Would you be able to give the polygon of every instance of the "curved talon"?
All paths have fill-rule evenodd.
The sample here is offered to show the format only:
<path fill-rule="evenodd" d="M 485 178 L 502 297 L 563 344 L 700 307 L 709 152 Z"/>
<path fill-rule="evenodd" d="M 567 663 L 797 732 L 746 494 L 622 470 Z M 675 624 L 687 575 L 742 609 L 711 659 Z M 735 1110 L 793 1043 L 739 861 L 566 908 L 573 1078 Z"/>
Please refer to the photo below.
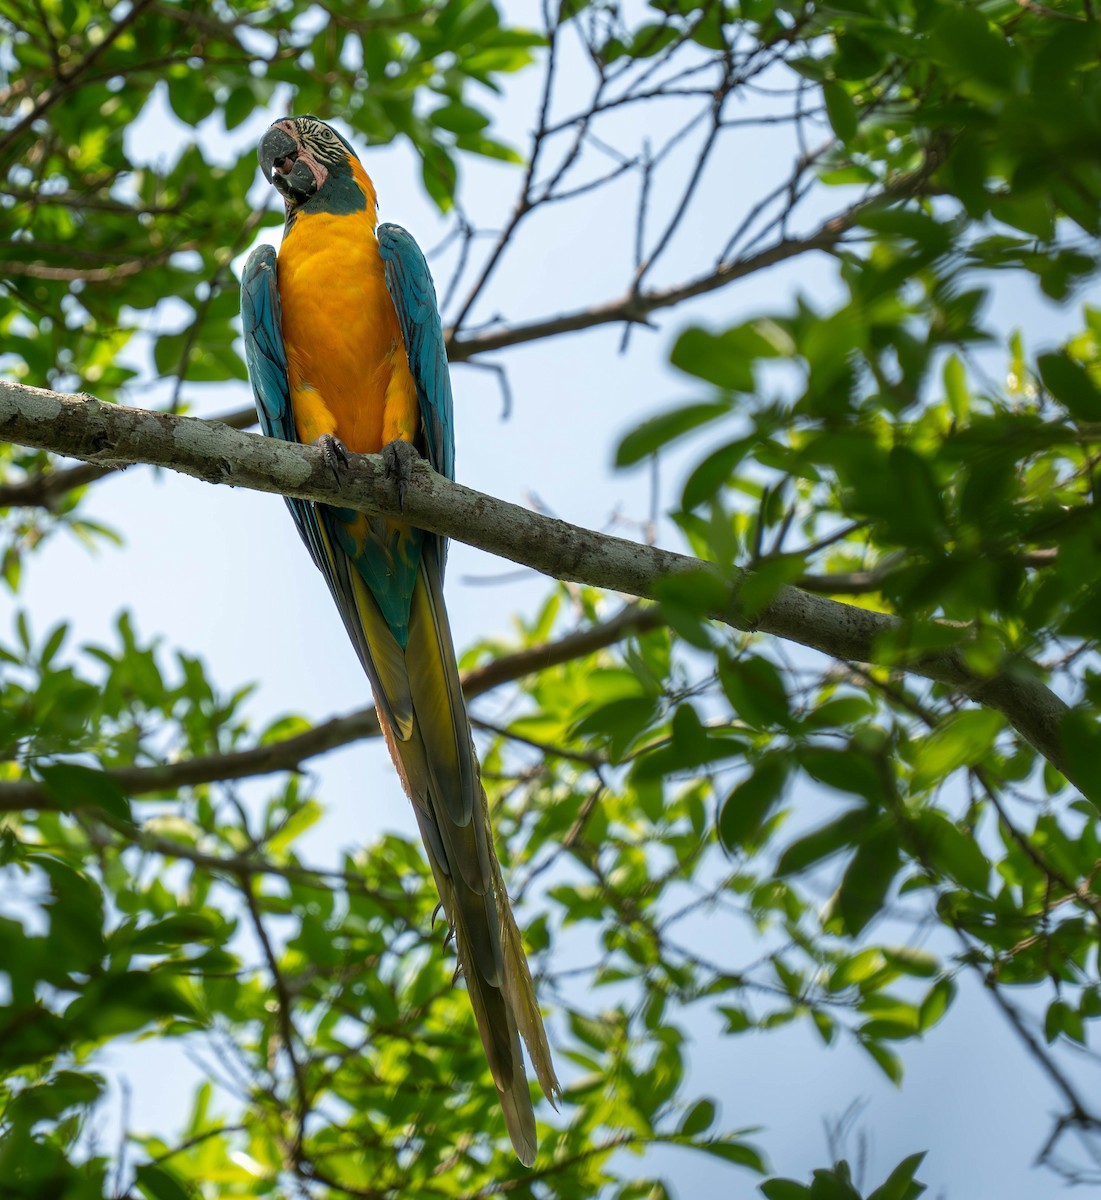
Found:
<path fill-rule="evenodd" d="M 316 439 L 316 443 L 321 449 L 326 462 L 333 474 L 338 485 L 342 482 L 341 471 L 349 466 L 350 461 L 347 449 L 338 438 L 330 434 L 322 434 Z"/>
<path fill-rule="evenodd" d="M 404 500 L 407 488 L 412 481 L 414 462 L 419 456 L 412 444 L 398 437 L 382 447 L 381 453 L 384 461 L 386 478 L 396 480 L 399 508 L 404 511 Z"/>

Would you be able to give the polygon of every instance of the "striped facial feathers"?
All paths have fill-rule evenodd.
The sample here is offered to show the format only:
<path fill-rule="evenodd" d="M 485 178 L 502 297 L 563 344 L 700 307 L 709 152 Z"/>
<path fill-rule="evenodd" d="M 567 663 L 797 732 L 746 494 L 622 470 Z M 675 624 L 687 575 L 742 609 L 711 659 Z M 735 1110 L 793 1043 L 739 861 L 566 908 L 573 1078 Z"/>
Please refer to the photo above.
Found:
<path fill-rule="evenodd" d="M 260 140 L 258 147 L 258 158 L 266 179 L 281 193 L 290 211 L 305 204 L 324 187 L 331 174 L 349 174 L 348 157 L 354 154 L 347 142 L 332 128 L 312 115 L 283 118 L 273 123 Z"/>

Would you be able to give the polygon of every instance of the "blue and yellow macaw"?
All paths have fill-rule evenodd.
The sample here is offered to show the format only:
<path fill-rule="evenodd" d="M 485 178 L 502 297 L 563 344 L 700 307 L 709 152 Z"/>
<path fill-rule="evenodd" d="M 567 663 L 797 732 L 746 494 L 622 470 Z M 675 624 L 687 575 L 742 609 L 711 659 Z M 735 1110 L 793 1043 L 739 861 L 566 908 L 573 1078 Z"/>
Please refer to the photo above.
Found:
<path fill-rule="evenodd" d="M 321 444 L 335 470 L 347 452 L 393 454 L 399 441 L 417 449 L 439 473 L 454 478 L 452 399 L 443 336 L 433 284 L 423 256 L 409 232 L 393 224 L 377 225 L 375 188 L 350 145 L 334 129 L 310 115 L 277 120 L 261 138 L 257 152 L 263 172 L 285 200 L 286 222 L 280 251 L 258 246 L 247 263 L 242 284 L 242 312 L 248 369 L 264 434 L 286 440 Z M 459 961 L 515 1151 L 523 1164 L 532 1165 L 537 1147 L 534 1115 L 519 1042 L 522 1035 L 543 1090 L 552 1101 L 559 1091 L 528 966 L 496 857 L 442 592 L 447 540 L 407 525 L 335 507 L 287 499 L 297 528 L 330 589 L 372 687 L 384 737 L 414 811 L 447 919 L 455 935 Z"/>

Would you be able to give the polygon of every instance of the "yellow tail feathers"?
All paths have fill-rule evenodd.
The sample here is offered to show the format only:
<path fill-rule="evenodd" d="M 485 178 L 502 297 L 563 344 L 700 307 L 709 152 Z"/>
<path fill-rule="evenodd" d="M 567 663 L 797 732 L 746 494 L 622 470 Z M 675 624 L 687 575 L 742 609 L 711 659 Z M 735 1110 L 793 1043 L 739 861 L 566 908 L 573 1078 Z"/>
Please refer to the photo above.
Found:
<path fill-rule="evenodd" d="M 448 923 L 455 935 L 458 958 L 513 1146 L 520 1161 L 532 1166 L 537 1148 L 535 1117 L 520 1044 L 521 1036 L 542 1089 L 551 1103 L 561 1094 L 521 938 L 510 904 L 493 844 L 488 808 L 466 714 L 434 557 L 429 551 L 422 564 L 412 602 L 402 693 L 412 698 L 412 721 L 403 737 L 386 720 L 391 698 L 377 696 L 381 727 L 404 787 L 411 800 Z M 364 620 L 372 644 L 387 633 L 377 620 Z M 393 671 L 395 644 L 384 649 Z"/>

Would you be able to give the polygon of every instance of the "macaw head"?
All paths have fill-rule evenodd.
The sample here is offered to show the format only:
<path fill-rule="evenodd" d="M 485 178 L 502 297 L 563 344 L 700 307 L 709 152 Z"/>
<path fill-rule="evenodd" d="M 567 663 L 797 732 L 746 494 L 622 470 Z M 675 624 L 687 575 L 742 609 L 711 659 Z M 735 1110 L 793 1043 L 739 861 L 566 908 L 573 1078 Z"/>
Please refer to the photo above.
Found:
<path fill-rule="evenodd" d="M 316 196 L 337 191 L 342 181 L 351 182 L 356 167 L 362 172 L 358 159 L 349 143 L 333 128 L 312 115 L 282 117 L 271 125 L 258 143 L 258 159 L 266 178 L 283 195 L 289 215 Z"/>

